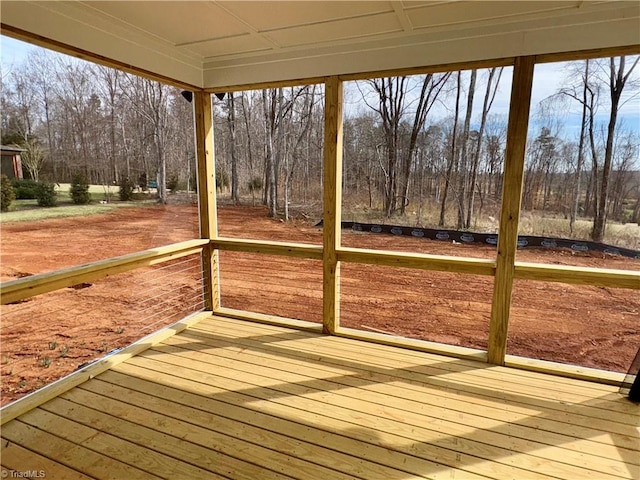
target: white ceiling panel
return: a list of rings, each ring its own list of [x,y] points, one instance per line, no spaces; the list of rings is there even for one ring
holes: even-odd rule
[[[269,32],[265,36],[282,47],[290,47],[358,38],[403,31],[397,15],[390,13],[335,21],[327,23],[296,27]]]
[[[569,2],[563,1],[559,2],[549,1],[538,2],[532,1],[484,1],[480,2],[474,1],[463,2],[434,5],[407,10],[406,13],[414,28],[426,28],[437,26],[484,22],[491,20],[498,22],[508,19],[526,18],[528,15],[544,12],[551,16],[559,10],[570,10],[577,9],[578,2]]]
[[[313,24],[380,13],[394,12],[389,2],[381,1],[333,1],[281,1],[277,2],[261,1],[222,1],[217,3],[232,12],[260,32]]]
[[[240,35],[247,32],[246,26],[220,7],[211,2],[195,1],[174,2],[164,1],[96,1],[86,3],[93,8],[111,16],[134,27],[167,40],[175,44],[181,44],[196,41]]]
[[[257,39],[247,33],[246,35],[212,40],[204,42],[200,42],[183,47],[183,48],[199,55],[204,59],[214,57],[223,57],[233,55],[259,52],[269,50],[272,45],[266,41],[259,38]]]

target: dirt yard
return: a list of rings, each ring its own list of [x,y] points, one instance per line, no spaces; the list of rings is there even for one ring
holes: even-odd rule
[[[121,274],[87,285],[43,295],[23,303],[2,307],[2,401],[3,405],[157,329],[200,308],[199,265],[196,257],[149,269]],[[493,278],[350,264],[342,266],[341,317],[343,326],[486,349]],[[508,353],[618,371],[626,371],[640,346],[640,297],[638,291],[522,281],[515,284]],[[109,214],[25,223],[1,224],[0,278],[4,281],[133,252],[197,237],[195,205],[118,209]],[[315,321],[321,320],[321,262],[222,251],[221,260],[222,306]],[[219,214],[220,235],[295,242],[322,243],[322,230],[306,222],[286,223],[268,218],[261,207],[220,207]],[[347,231],[343,232],[343,245],[374,249],[388,249],[450,255],[492,258],[493,248]],[[640,261],[600,254],[587,256],[564,251],[521,250],[518,259],[523,261],[624,269],[640,269]]]

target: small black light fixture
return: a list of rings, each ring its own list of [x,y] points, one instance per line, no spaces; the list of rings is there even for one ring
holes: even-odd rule
[[[181,90],[181,95],[190,103],[192,103],[193,99],[193,92],[184,90],[182,92]],[[214,94],[220,101],[224,100],[226,93],[224,92],[222,93],[214,93]]]

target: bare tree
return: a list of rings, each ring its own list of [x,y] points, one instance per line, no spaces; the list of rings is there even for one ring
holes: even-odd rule
[[[395,77],[374,79],[366,82],[372,89],[376,96],[377,103],[367,102],[367,93],[361,90],[365,103],[379,115],[381,119],[387,157],[383,170],[385,177],[385,193],[384,208],[385,214],[388,218],[398,209],[403,216],[409,200],[410,179],[418,135],[424,127],[428,114],[448,80],[450,73],[430,74],[419,77]],[[405,131],[404,118],[410,113],[413,117],[408,131],[409,143],[404,146],[402,136]],[[411,89],[420,86],[420,93],[411,102]]]
[[[45,161],[45,151],[38,140],[34,138],[29,138],[24,142],[23,146],[25,150],[22,154],[22,163],[28,171],[32,179],[37,182],[40,180],[40,173]]]
[[[607,213],[610,192],[609,185],[613,155],[614,139],[616,132],[617,120],[623,92],[631,74],[638,64],[640,57],[636,57],[627,70],[626,59],[624,56],[610,58],[608,64],[608,77],[607,86],[609,90],[611,104],[606,136],[606,143],[602,168],[602,173],[600,181],[598,206],[595,212],[593,227],[591,236],[594,241],[602,241],[605,231],[607,219]]]
[[[476,184],[480,160],[482,141],[483,141],[487,118],[496,95],[503,69],[495,67],[489,70],[489,72],[483,105],[479,130],[477,134],[477,139],[471,169],[471,175],[468,190],[468,198],[466,219],[464,225],[467,229],[471,227],[476,191]],[[493,81],[497,71],[497,77],[494,86]]]

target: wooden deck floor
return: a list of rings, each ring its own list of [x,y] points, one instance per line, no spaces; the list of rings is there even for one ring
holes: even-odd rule
[[[19,472],[43,470],[47,479],[105,478],[122,479],[151,478],[191,479],[226,478],[254,480],[271,479],[374,479],[395,480],[415,478],[454,479],[640,479],[640,408],[621,397],[613,387],[565,379],[350,340],[227,319],[210,318],[2,426],[2,467]]]

